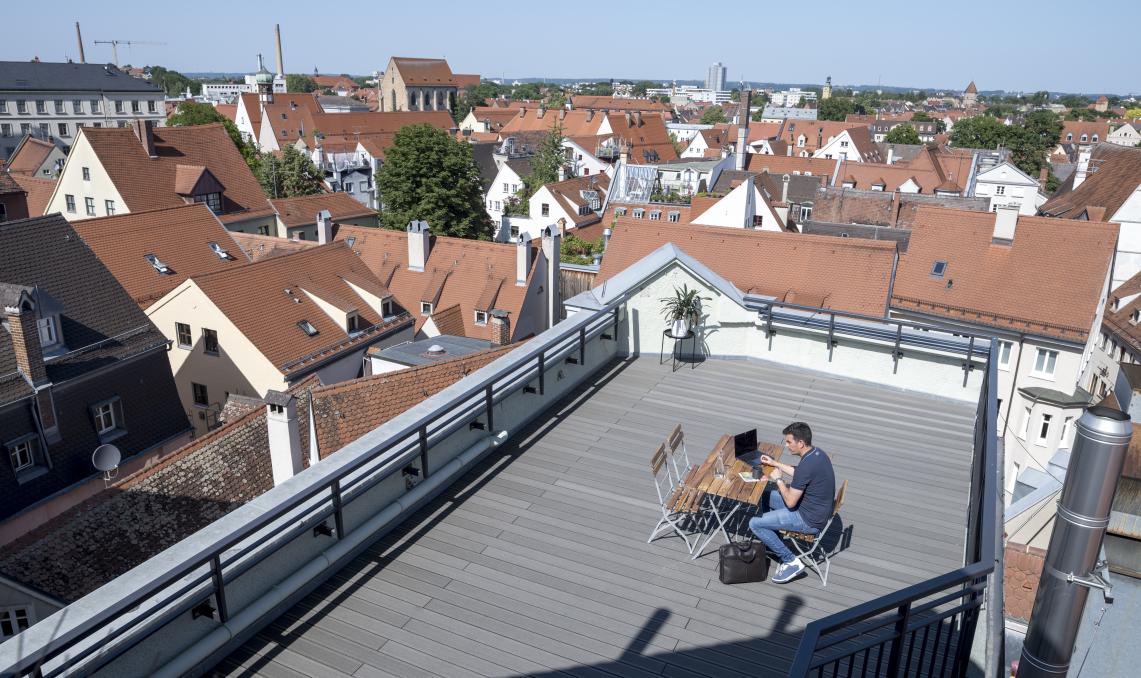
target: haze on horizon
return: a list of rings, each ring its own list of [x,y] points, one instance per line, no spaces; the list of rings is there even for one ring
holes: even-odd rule
[[[200,0],[163,18],[161,6],[144,13],[70,0],[60,0],[49,14],[28,2],[6,8],[5,22],[20,29],[8,32],[0,60],[78,60],[74,23],[81,22],[88,63],[111,62],[110,45],[93,45],[94,40],[127,40],[166,43],[119,47],[120,62],[136,65],[160,65],[184,72],[253,72],[259,51],[274,68],[273,25],[281,23],[286,72],[367,74],[384,68],[390,56],[446,57],[455,72],[480,74],[486,78],[588,78],[701,80],[709,64],[720,60],[728,69],[728,82],[822,83],[829,74],[837,85],[871,85],[960,90],[972,79],[983,90],[1141,94],[1141,72],[1134,68],[1132,27],[1141,24],[1141,3],[1084,2],[1079,8],[1054,0],[1000,3],[964,0],[933,21],[924,21],[930,12],[899,0],[885,0],[873,8],[827,0],[815,4],[812,12],[792,12],[758,6],[735,8],[732,26],[701,18],[726,18],[726,12],[709,13],[691,3],[667,1],[652,5],[608,4],[596,23],[555,6],[518,3],[473,16],[471,4],[446,0],[430,4],[358,6],[321,6],[289,0],[272,3]],[[1099,18],[1096,42],[1083,43],[1066,30],[1068,16],[1084,25],[1088,16]],[[356,37],[360,27],[372,27],[371,34]]]

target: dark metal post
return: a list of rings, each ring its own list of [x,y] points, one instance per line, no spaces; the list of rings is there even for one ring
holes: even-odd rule
[[[539,394],[544,396],[545,388],[545,352],[540,351],[538,355],[538,360]]]
[[[887,676],[900,676],[901,667],[902,652],[907,637],[910,618],[910,601],[901,605],[898,609],[899,617],[895,625],[894,632],[894,638],[890,651],[888,662]]]
[[[1068,673],[1070,661],[1090,586],[1100,587],[1102,583],[1091,577],[1108,522],[1111,505],[1132,433],[1132,425],[1128,415],[1111,408],[1096,406],[1088,409],[1077,422],[1076,437],[1057,509],[1056,517],[1021,657],[1019,678],[1065,677]]]
[[[585,365],[586,332],[585,325],[579,329],[579,366]]]
[[[494,404],[493,397],[493,389],[491,385],[487,385],[485,393],[485,401],[487,421],[487,430],[489,433],[494,431],[493,408]]]
[[[421,465],[421,473],[423,479],[427,479],[429,473],[428,462],[428,447],[427,426],[423,425],[418,430],[418,439],[420,451]]]
[[[337,538],[342,539],[344,535],[344,530],[342,504],[342,499],[339,478],[333,482],[331,487],[332,499],[332,504],[334,512],[335,523]]]
[[[218,608],[220,622],[225,624],[228,620],[228,612],[224,588],[224,582],[220,560],[220,556],[216,555],[211,559],[211,572],[216,601]]]

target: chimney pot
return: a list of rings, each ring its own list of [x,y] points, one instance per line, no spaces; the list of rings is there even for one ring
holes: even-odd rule
[[[48,382],[39,336],[37,324],[38,316],[29,299],[24,299],[17,308],[5,308],[9,323],[9,329],[17,369],[25,375],[35,387]]]
[[[500,309],[494,309],[490,311],[492,329],[491,332],[491,341],[493,345],[498,346],[509,344],[511,331],[509,316],[507,311]]]
[[[270,458],[274,485],[279,485],[295,475],[302,470],[302,453],[296,403],[296,398],[287,393],[270,390],[265,397],[267,408],[266,416]]]
[[[327,210],[321,210],[316,214],[317,237],[319,245],[325,245],[332,241],[332,228],[333,224],[331,218],[331,213]]]
[[[516,251],[517,265],[516,286],[525,286],[527,282],[527,278],[531,267],[531,236],[527,233],[521,232],[516,240]]]
[[[424,272],[430,248],[430,232],[428,222],[420,220],[414,220],[407,226],[408,238],[408,267],[410,271]]]
[[[542,253],[544,258],[546,271],[545,280],[545,292],[547,300],[547,310],[548,328],[552,327],[561,320],[562,308],[560,284],[561,280],[560,265],[560,256],[561,236],[558,226],[549,226],[543,229],[542,240]]]

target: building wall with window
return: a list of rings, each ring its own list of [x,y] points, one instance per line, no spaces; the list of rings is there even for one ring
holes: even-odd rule
[[[68,167],[77,169],[61,173],[44,214],[58,212],[70,221],[107,216],[108,200],[116,215],[131,212],[86,138],[81,138],[73,146],[68,158]],[[87,209],[89,200],[95,214],[89,214]]]
[[[164,93],[156,88],[154,92],[121,92],[53,91],[39,92],[0,90],[0,125],[11,125],[0,129],[0,133],[10,129],[10,136],[0,136],[0,156],[6,157],[11,154],[6,149],[15,147],[25,132],[42,139],[57,138],[69,144],[76,138],[81,126],[108,127],[122,127],[134,120],[151,120],[158,126],[165,124]]]
[[[485,195],[485,209],[494,223],[499,223],[503,215],[508,200],[524,187],[523,179],[508,163],[504,163],[499,169],[494,180]]]
[[[1021,215],[1035,215],[1038,209],[1047,199],[1039,193],[1038,182],[1034,180],[1008,162],[1004,162],[976,176],[972,195],[988,198],[992,212],[997,206],[1017,207]]]

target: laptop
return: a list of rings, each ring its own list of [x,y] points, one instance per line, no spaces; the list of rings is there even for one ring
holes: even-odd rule
[[[734,450],[736,458],[751,466],[755,466],[760,464],[760,456],[757,430],[753,429],[734,436]]]

